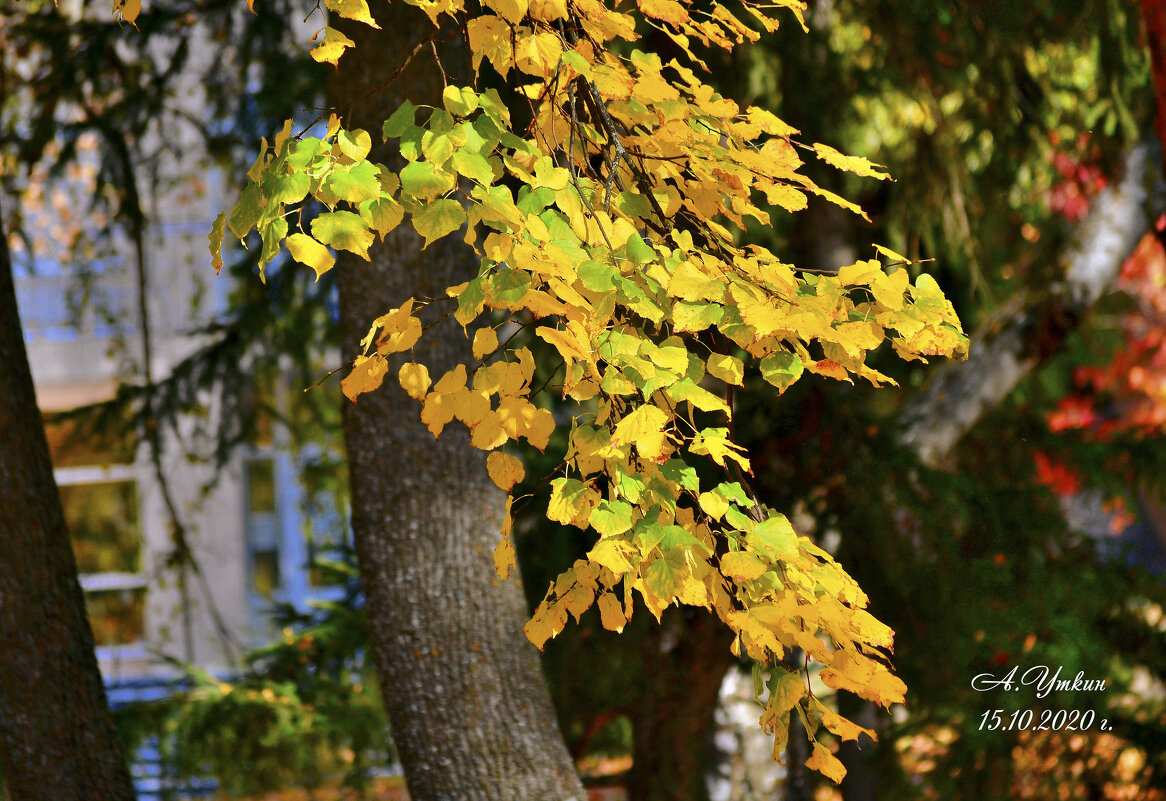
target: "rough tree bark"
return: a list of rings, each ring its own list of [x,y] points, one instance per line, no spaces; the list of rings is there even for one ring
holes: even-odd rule
[[[397,750],[413,801],[562,800],[585,797],[557,724],[537,652],[521,632],[528,612],[519,579],[497,580],[491,554],[499,539],[505,497],[487,477],[484,454],[471,448],[461,426],[449,425],[438,442],[418,420],[419,406],[397,386],[395,366],[382,388],[346,408],[345,428],[353,506],[352,523],[369,613],[370,637]],[[364,128],[379,140],[382,121],[405,99],[441,106],[442,74],[427,43],[396,82],[386,83],[416,44],[434,29],[416,9],[394,4],[377,11],[381,32],[350,24],[343,29],[357,44],[341,61],[332,83],[332,102],[347,126]],[[408,298],[444,297],[445,289],[475,275],[473,256],[455,235],[420,252],[421,240],[405,225],[371,250],[371,264],[345,254],[338,259],[342,340],[346,354],[354,354],[371,321]],[[466,337],[451,318],[428,331],[416,351],[436,377],[469,355]],[[456,76],[465,56],[439,45],[444,70]],[[442,313],[446,303],[433,304]]]
[[[134,790],[109,709],[53,472],[35,393],[16,302],[14,280],[6,241],[0,230],[0,444],[0,623],[0,765],[12,801],[80,801],[87,799],[134,801]]]

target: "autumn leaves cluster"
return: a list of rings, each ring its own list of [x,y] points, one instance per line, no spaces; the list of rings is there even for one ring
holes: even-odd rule
[[[531,124],[515,131],[510,110],[496,91],[450,84],[436,108],[403,104],[377,132],[404,157],[400,170],[368,160],[373,136],[331,120],[323,137],[292,133],[290,123],[256,161],[240,202],[218,221],[210,243],[218,265],[226,231],[243,241],[257,231],[265,264],[283,249],[320,275],[333,267],[335,249],[367,257],[374,242],[407,223],[425,245],[459,234],[481,261],[477,275],[438,298],[407,298],[373,322],[342,388],[353,400],[393,377],[420,405],[421,418],[435,436],[455,420],[469,428],[472,445],[490,452],[489,474],[508,493],[523,476],[522,463],[500,449],[521,438],[544,450],[556,425],[534,374],[551,377],[561,399],[576,403],[561,469],[551,480],[550,519],[594,532],[596,546],[554,581],[525,630],[539,647],[594,604],[606,628],[623,629],[638,594],[654,616],[674,602],[712,609],[736,634],[734,649],[757,660],[769,685],[762,725],[776,734],[775,753],[782,749],[790,715],[799,714],[814,738],[820,726],[851,740],[861,731],[805,691],[804,671],[790,672],[782,663],[796,649],[823,666],[822,681],[888,706],[903,699],[904,686],[888,669],[892,632],[865,611],[866,597],[838,563],[750,495],[748,457],[730,436],[732,388],[763,381],[780,393],[808,372],[836,380],[892,381],[865,362],[887,340],[904,359],[957,354],[967,345],[951,305],[925,273],[911,282],[905,260],[890,251],[828,275],[799,270],[763,248],[743,243],[746,217],[767,224],[774,209],[797,212],[812,194],[862,213],[800,173],[802,152],[863,176],[886,177],[870,162],[796,140],[796,130],[762,108],[742,109],[701,81],[700,47],[732,47],[776,28],[772,4],[713,4],[711,13],[697,15],[684,1],[640,0],[637,13],[592,0],[482,0],[412,1],[437,24],[452,17],[466,34],[476,73],[488,63],[529,105]],[[436,377],[410,354],[424,333],[420,310],[436,304],[469,332],[466,362]],[[661,30],[687,54],[688,65],[630,47],[645,24]],[[333,63],[352,42],[327,26],[313,54]],[[375,25],[364,0],[325,0],[331,13]],[[515,560],[508,525],[494,558],[499,574],[507,576]],[[810,765],[839,780],[841,765],[817,744]],[[554,360],[536,364],[531,337],[544,341]],[[302,208],[311,199],[319,211],[308,223]],[[779,2],[800,20],[800,2]]]

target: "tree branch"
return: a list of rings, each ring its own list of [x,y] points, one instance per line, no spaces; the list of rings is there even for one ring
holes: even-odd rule
[[[985,413],[1004,399],[1034,368],[1050,357],[1117,277],[1122,265],[1150,225],[1145,207],[1149,179],[1158,175],[1157,159],[1150,158],[1150,145],[1143,143],[1133,147],[1125,154],[1123,178],[1102,191],[1094,200],[1087,218],[1074,230],[1063,254],[1064,279],[1043,291],[1023,293],[1007,305],[973,336],[968,359],[939,369],[924,390],[909,400],[900,417],[903,426],[902,443],[914,449],[925,463],[936,466]]]

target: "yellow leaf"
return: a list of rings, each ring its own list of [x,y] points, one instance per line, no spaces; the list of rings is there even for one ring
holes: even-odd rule
[[[526,435],[528,442],[540,451],[544,451],[549,443],[549,439],[555,428],[555,422],[553,416],[549,410],[540,408],[536,412],[535,417]]]
[[[115,0],[113,7],[113,12],[126,22],[134,24],[141,11],[142,5],[142,0]],[[254,0],[249,0],[249,9],[250,3]]]
[[[473,340],[472,351],[475,358],[481,359],[488,355],[497,349],[499,342],[497,334],[495,330],[488,327],[477,329]]]
[[[838,274],[838,282],[844,286],[855,285],[869,285],[883,275],[882,266],[877,260],[865,260],[854,264],[841,267]]]
[[[419,339],[423,331],[421,322],[417,317],[408,316],[403,319],[403,329],[394,331],[386,330],[377,341],[377,350],[382,356],[403,351],[413,347]]]
[[[417,400],[424,400],[431,382],[427,367],[421,364],[410,362],[402,365],[399,371],[399,382],[409,396]]]
[[[497,451],[489,454],[487,461],[487,470],[494,483],[506,492],[510,492],[513,486],[525,477],[525,470],[522,461],[507,453]]]
[[[735,356],[728,355],[714,354],[707,360],[707,369],[709,374],[730,384],[743,386],[743,362]]]
[[[334,266],[335,260],[326,247],[308,235],[301,233],[296,233],[288,236],[285,241],[289,252],[294,259],[312,268],[316,273],[317,280]]]
[[[500,542],[494,550],[493,555],[496,572],[499,577],[504,580],[508,579],[512,570],[516,565],[515,550],[509,536]]]
[[[361,393],[369,392],[379,388],[388,369],[387,361],[381,356],[376,353],[371,356],[358,356],[350,373],[342,380],[341,385],[343,394],[354,402]]]
[[[540,325],[535,331],[536,335],[555,347],[569,364],[573,360],[588,361],[588,346],[581,342],[576,331],[558,329]]]
[[[513,62],[513,56],[510,27],[504,20],[497,16],[486,14],[469,19],[466,26],[469,39],[470,50],[473,55],[473,69],[477,71],[483,58],[488,59],[503,78],[507,76]]]
[[[858,741],[861,735],[866,735],[877,741],[877,735],[875,731],[860,726],[827,708],[822,714],[822,722],[828,730],[834,733],[843,741],[850,740]]]
[[[676,268],[668,287],[669,294],[687,301],[723,301],[725,294],[725,286],[724,282],[708,276],[690,261],[685,261]]]
[[[881,245],[875,244],[874,247],[879,254],[889,259],[891,263],[910,263],[910,260],[906,257],[888,248]]]
[[[450,394],[451,407],[456,417],[468,426],[475,426],[487,417],[491,412],[491,403],[483,394],[469,390],[461,389]]]
[[[548,639],[552,638],[562,631],[567,621],[567,610],[559,603],[551,604],[544,600],[530,620],[524,626],[524,635],[541,651]]]
[[[383,331],[385,335],[402,331],[406,328],[408,319],[411,315],[414,299],[410,298],[399,307],[377,318],[370,327],[369,331],[361,341],[361,349],[367,350],[376,338],[378,331]]]
[[[904,293],[909,283],[908,272],[904,269],[900,269],[890,274],[884,274],[876,279],[871,286],[871,291],[876,301],[890,310],[897,311],[902,310],[905,304]]]
[[[494,10],[503,18],[512,24],[516,24],[520,22],[526,14],[528,7],[528,0],[484,0],[483,5]]]
[[[426,397],[420,417],[421,420],[435,437],[439,436],[445,425],[454,419],[450,395],[435,391],[429,393]]]
[[[798,133],[797,129],[787,124],[768,111],[758,107],[749,107],[746,112],[746,119],[751,123],[757,125],[766,133],[780,137],[788,137]]]
[[[471,427],[472,432],[471,441],[472,446],[481,450],[491,450],[500,446],[506,442],[508,438],[502,426],[498,414],[493,411],[487,411],[479,421]]]
[[[227,213],[221,210],[213,224],[211,233],[208,235],[209,249],[212,256],[212,266],[215,270],[216,274],[219,274],[223,265],[222,252],[222,245],[225,234],[227,219]]]
[[[805,763],[806,767],[821,773],[839,785],[847,772],[842,763],[823,745],[815,742],[812,755]]]
[[[720,562],[720,572],[727,577],[744,581],[753,581],[768,571],[768,564],[752,554],[744,552],[730,552],[722,556]]]
[[[597,604],[599,609],[602,624],[604,628],[611,631],[621,632],[628,621],[624,615],[622,603],[611,593],[604,593],[599,596]]]
[[[657,19],[675,25],[679,25],[689,21],[690,17],[685,8],[674,0],[639,0],[639,8],[645,16]]]
[[[605,567],[618,576],[630,572],[633,568],[627,557],[636,553],[635,547],[630,543],[616,537],[608,537],[600,540],[587,556],[590,561]]]
[[[871,162],[863,157],[847,156],[827,145],[816,142],[813,147],[819,158],[835,168],[851,172],[864,177],[872,177],[885,180],[890,178],[888,173],[879,171],[884,166]]]
[[[699,495],[698,500],[701,509],[707,514],[716,519],[721,519],[729,508],[729,503],[724,497],[717,493],[713,492],[704,492]]]
[[[355,45],[353,41],[343,34],[329,26],[324,28],[324,38],[321,44],[310,51],[311,58],[321,63],[328,63],[338,67],[338,60],[346,49]]]
[[[562,56],[562,44],[558,35],[553,33],[540,33],[525,37],[519,37],[516,42],[515,55],[515,66],[523,72],[539,77],[551,77],[557,72]]]
[[[548,21],[552,21],[560,19],[566,19],[569,15],[566,0],[531,0],[528,11],[532,18]]]
[[[341,17],[364,23],[375,29],[380,29],[371,15],[366,0],[325,0],[324,4],[326,8]]]
[[[792,672],[780,667],[772,667],[772,677],[768,680],[769,696],[766,702],[765,711],[761,718],[761,724],[766,731],[771,731],[775,726],[776,722],[791,711],[807,693],[807,687],[801,676],[796,672]]]
[[[617,447],[625,443],[637,443],[646,437],[660,434],[668,420],[668,416],[664,411],[653,405],[644,405],[639,407],[619,421],[614,430],[612,438],[612,446]]]

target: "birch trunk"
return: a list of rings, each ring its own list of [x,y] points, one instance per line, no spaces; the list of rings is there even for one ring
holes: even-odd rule
[[[924,390],[909,401],[900,417],[903,425],[902,442],[914,450],[926,464],[937,466],[984,414],[1004,399],[1031,371],[1055,351],[1117,277],[1124,262],[1150,226],[1145,206],[1152,159],[1147,145],[1141,144],[1127,152],[1122,178],[1104,189],[1094,200],[1086,219],[1075,228],[1063,256],[1065,277],[1052,287],[1020,294],[972,337],[967,360],[946,364],[936,372]]]

